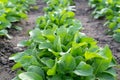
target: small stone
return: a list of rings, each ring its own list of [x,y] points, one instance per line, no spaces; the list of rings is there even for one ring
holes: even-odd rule
[[[0,58],[2,64],[5,65],[7,64],[7,59],[6,59],[3,57]]]

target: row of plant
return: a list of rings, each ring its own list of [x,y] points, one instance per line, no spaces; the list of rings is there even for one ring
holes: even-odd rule
[[[8,34],[8,33],[7,29],[13,27],[12,23],[15,22],[17,22],[21,20],[22,19],[28,18],[27,17],[27,11],[29,10],[29,6],[32,4],[35,4],[35,0],[0,0],[0,36],[7,36],[9,39],[10,37]]]
[[[43,16],[38,17],[36,21],[36,25],[35,29],[34,29],[29,32],[30,36],[29,40],[22,41],[19,45],[20,46],[27,46],[27,50],[23,51],[24,52],[19,52],[14,55],[10,57],[10,60],[14,60],[16,63],[13,67],[12,69],[14,70],[18,69],[18,75],[12,80],[117,80],[116,77],[117,77],[116,72],[113,67],[117,65],[112,55],[112,53],[108,46],[106,46],[103,48],[97,47],[97,43],[94,39],[87,36],[83,33],[80,32],[82,28],[82,27],[81,23],[77,20],[75,18],[75,13],[71,10],[74,10],[69,0],[46,0],[46,2],[49,7],[45,7],[45,15]]]
[[[120,0],[89,0],[89,3],[92,8],[94,8],[93,14],[95,19],[102,18],[100,17],[105,17],[106,21],[104,25],[104,26],[108,26],[109,30],[108,31],[109,34],[112,34],[114,39],[118,42],[120,42]]]

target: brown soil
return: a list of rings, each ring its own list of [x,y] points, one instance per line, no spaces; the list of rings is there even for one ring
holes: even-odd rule
[[[37,4],[39,7],[39,9],[37,10],[31,10],[28,15],[28,19],[27,21],[23,20],[19,23],[17,23],[17,25],[22,27],[24,29],[21,31],[17,31],[14,29],[10,30],[9,32],[11,36],[13,36],[14,37],[10,40],[3,37],[4,38],[0,38],[0,80],[10,80],[15,76],[15,72],[13,71],[11,71],[11,67],[12,67],[14,63],[13,62],[8,60],[9,56],[14,53],[19,52],[24,50],[24,49],[17,47],[17,45],[20,41],[28,39],[28,34],[29,30],[33,29],[35,26],[35,21],[38,16],[43,15],[43,13],[42,8],[43,8],[45,4],[41,1],[43,0],[36,0],[38,1]],[[103,27],[103,22],[104,24],[105,20],[94,20],[91,15],[92,11],[89,7],[88,4],[88,0],[75,0],[76,4],[76,10],[77,8],[76,14],[76,18],[80,20],[82,23],[84,28],[83,32],[87,35],[94,38],[98,41],[98,45],[102,47],[106,45],[107,44],[109,45],[118,62],[119,64],[120,62],[120,43],[116,43],[112,38],[111,36],[107,35],[105,35],[105,32],[107,28],[105,27]],[[118,75],[120,75],[120,70],[119,73]],[[118,79],[120,80],[120,78]]]

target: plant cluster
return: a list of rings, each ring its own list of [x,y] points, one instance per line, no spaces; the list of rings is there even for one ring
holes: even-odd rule
[[[103,48],[97,47],[97,43],[94,39],[89,37],[79,31],[83,28],[82,27],[81,23],[77,20],[75,18],[75,14],[72,10],[71,8],[69,11],[68,7],[70,7],[69,2],[70,1],[64,0],[47,0],[47,2],[53,1],[58,3],[60,3],[58,5],[52,4],[48,4],[54,7],[54,6],[58,9],[47,10],[44,16],[37,17],[39,18],[36,21],[36,25],[35,29],[34,29],[29,32],[30,36],[29,40],[22,41],[19,45],[20,46],[27,46],[27,50],[23,51],[24,52],[19,52],[14,55],[10,57],[10,60],[14,60],[16,63],[13,67],[12,69],[14,70],[19,68],[18,75],[12,80],[116,80],[116,72],[113,67],[117,65],[112,55],[112,53],[108,46],[106,46]],[[61,5],[63,4],[58,2],[62,1],[66,1],[67,6],[63,8],[57,8]]]
[[[113,38],[118,42],[120,42],[120,0],[89,0],[90,2],[89,3],[92,8],[94,8],[93,14],[95,19],[97,19],[101,17],[105,17],[107,21],[106,21],[104,25],[106,26],[107,25],[109,29],[109,31],[108,29],[109,34],[113,34]]]
[[[30,10],[29,9],[29,7],[30,5],[35,3],[35,0],[0,0],[0,36],[7,36],[9,39],[10,37],[8,34],[7,28],[11,28],[12,27],[12,23],[15,22],[20,21],[22,19],[28,18],[27,17],[26,11]]]

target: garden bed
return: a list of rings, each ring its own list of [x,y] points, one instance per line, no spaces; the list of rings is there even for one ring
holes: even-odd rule
[[[38,7],[39,5],[39,10],[31,10],[28,15],[28,20],[26,21],[24,20],[19,23],[15,23],[19,26],[22,26],[23,30],[19,31],[14,30],[16,29],[9,30],[10,35],[11,35],[14,37],[10,40],[4,37],[0,38],[0,79],[3,80],[11,80],[14,76],[16,73],[13,71],[11,71],[11,68],[14,63],[13,62],[8,60],[9,56],[14,53],[23,51],[25,49],[17,47],[17,43],[19,43],[19,41],[24,40],[29,38],[28,35],[28,31],[34,28],[35,26],[35,21],[38,16],[43,15],[43,11],[42,10],[45,5],[42,1],[43,0],[38,0],[37,3]],[[120,43],[115,42],[111,36],[105,34],[106,28],[107,27],[103,27],[104,19],[96,20],[93,19],[91,15],[92,10],[91,9],[88,5],[88,1],[86,0],[76,0],[76,18],[80,20],[82,22],[84,29],[82,32],[83,32],[87,35],[94,38],[98,41],[98,45],[102,47],[106,45],[107,44],[109,45],[113,53],[113,54],[118,62],[119,64],[120,62]],[[117,75],[120,75],[120,70],[119,72],[118,70],[119,74]],[[120,80],[120,78],[118,79]]]

